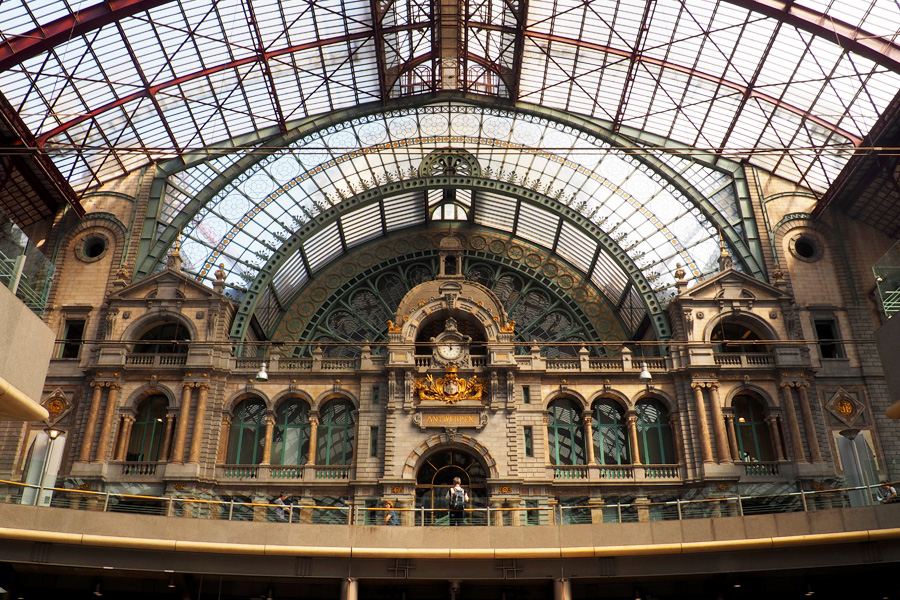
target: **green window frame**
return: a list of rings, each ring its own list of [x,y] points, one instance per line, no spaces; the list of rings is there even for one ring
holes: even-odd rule
[[[648,465],[661,464],[675,464],[675,455],[671,429],[668,420],[668,410],[661,401],[654,399],[646,399],[636,402],[635,409],[638,417],[636,425],[640,457],[642,464]]]
[[[235,410],[233,420],[230,428],[226,460],[227,464],[259,464],[262,460],[265,442],[265,422],[266,408],[265,403],[257,399],[248,399],[240,403]]]
[[[320,420],[317,430],[316,465],[348,465],[352,463],[355,432],[354,414],[355,408],[349,400],[342,399],[329,401],[320,412]]]
[[[584,434],[582,423],[580,406],[572,399],[564,398],[549,403],[548,438],[550,445],[550,461],[552,465],[586,465],[586,458]]]
[[[616,401],[609,399],[600,399],[593,404],[593,428],[592,432],[595,460],[599,465],[623,465],[632,463],[628,439],[627,424],[623,408]]]
[[[309,419],[310,406],[307,402],[297,399],[289,399],[281,403],[276,410],[271,453],[271,463],[277,465],[299,465],[306,464],[309,460],[309,450],[311,426]]]
[[[532,426],[524,426],[523,432],[524,444],[524,453],[527,458],[534,458],[533,430]]]
[[[738,395],[732,401],[735,417],[735,428],[739,453],[738,462],[772,462],[776,460],[769,428],[766,422],[766,407],[759,399],[746,395]]]
[[[132,427],[126,458],[130,462],[158,462],[161,456],[166,424],[166,415],[168,404],[167,397],[160,395],[155,395],[144,399],[139,405],[135,421]]]

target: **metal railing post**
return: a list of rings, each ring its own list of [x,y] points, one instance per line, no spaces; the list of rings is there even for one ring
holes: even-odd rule
[[[743,508],[742,503],[742,499],[739,489],[737,493],[738,507],[738,515],[742,517],[744,516]]]
[[[676,499],[676,503],[678,519],[679,521],[683,520],[683,518],[680,499]]]
[[[233,520],[234,499],[231,499],[229,505],[228,519],[229,521]]]
[[[105,497],[103,512],[107,512],[109,504],[110,497],[110,493],[109,489],[107,489]]]
[[[798,481],[798,486],[800,491],[801,501],[803,508],[804,512],[809,512],[807,501],[805,494],[805,490],[803,488],[802,483]]]
[[[622,523],[621,503],[617,503],[616,508],[617,506],[617,513],[618,523]]]
[[[174,496],[171,496],[168,498],[168,502],[166,514],[169,517],[174,516]]]

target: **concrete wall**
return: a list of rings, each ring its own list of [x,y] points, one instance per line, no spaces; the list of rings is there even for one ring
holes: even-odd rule
[[[40,401],[44,383],[55,342],[54,332],[22,302],[5,287],[0,286],[0,376],[36,402]]]

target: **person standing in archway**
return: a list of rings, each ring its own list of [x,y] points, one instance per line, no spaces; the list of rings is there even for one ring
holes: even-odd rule
[[[448,503],[450,526],[458,526],[464,524],[464,511],[466,504],[469,500],[469,496],[461,485],[461,479],[458,477],[453,477],[453,486],[448,490],[446,498]]]

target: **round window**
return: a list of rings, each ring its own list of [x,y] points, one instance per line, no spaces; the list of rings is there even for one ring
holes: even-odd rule
[[[91,234],[85,238],[76,251],[76,256],[86,262],[92,262],[100,260],[107,252],[109,245],[108,241],[106,237],[98,234]]]
[[[790,246],[790,250],[793,255],[800,260],[807,262],[816,262],[822,255],[822,248],[820,242],[814,235],[807,233],[802,233],[791,239]]]

